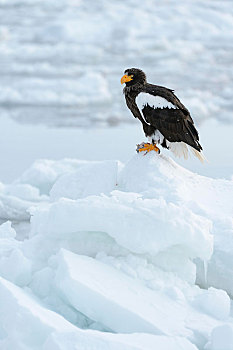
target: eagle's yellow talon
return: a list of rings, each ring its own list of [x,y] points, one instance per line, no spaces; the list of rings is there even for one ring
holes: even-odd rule
[[[157,152],[158,154],[160,153],[160,149],[155,145],[157,144],[143,143],[144,144],[139,145],[141,144],[137,145],[137,152],[147,152],[144,154],[146,154],[151,151],[153,150]]]

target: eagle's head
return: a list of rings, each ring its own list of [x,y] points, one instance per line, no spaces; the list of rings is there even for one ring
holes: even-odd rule
[[[143,86],[146,82],[146,75],[142,70],[135,68],[128,68],[130,69],[126,69],[124,73],[125,73],[121,79],[121,84],[125,83],[127,87],[130,86],[132,86],[136,84],[143,84]]]

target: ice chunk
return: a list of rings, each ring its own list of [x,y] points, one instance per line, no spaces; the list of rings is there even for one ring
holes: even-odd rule
[[[214,328],[211,334],[211,340],[209,346],[205,349],[212,350],[233,350],[233,325],[231,324],[226,324]]]
[[[97,331],[81,330],[54,312],[47,309],[40,304],[37,299],[27,293],[20,288],[0,277],[0,345],[1,349],[34,350],[40,349],[45,350],[76,350],[78,345],[80,350],[85,350],[94,349],[101,350],[106,349],[116,350],[120,349],[129,350],[135,350],[154,349],[154,345],[159,345],[161,350],[196,350],[196,347],[187,340],[183,338],[177,337],[172,338],[143,334],[123,335],[102,333]]]
[[[38,188],[32,186],[28,184],[21,184],[11,184],[2,186],[0,185],[0,219],[8,219],[14,221],[22,221],[29,220],[30,216],[27,210],[30,206],[35,205],[43,201],[48,201],[48,196],[40,196]]]
[[[211,223],[205,218],[194,214],[186,208],[182,206],[167,202],[161,199],[143,199],[138,196],[133,200],[131,194],[114,191],[111,197],[103,196],[94,196],[74,201],[67,199],[62,199],[55,203],[44,208],[40,211],[34,210],[32,220],[33,227],[42,233],[46,232],[50,235],[56,237],[62,237],[64,233],[84,231],[102,232],[106,232],[125,248],[137,253],[144,254],[142,253],[156,254],[176,246],[183,250],[184,256],[192,258],[199,257],[204,259],[209,259],[212,253],[212,237],[210,234]]]
[[[194,304],[202,308],[204,312],[205,312],[217,319],[221,319],[223,320],[228,318],[230,313],[230,299],[226,292],[222,290],[216,289],[212,287],[211,286],[208,290],[203,292],[195,298]]]
[[[108,194],[115,188],[117,180],[117,161],[105,161],[103,162],[92,162],[79,168],[76,172],[71,172],[60,177],[58,179],[53,186],[50,192],[51,199],[56,200],[63,197],[74,199],[82,198],[86,197],[90,195],[98,195],[102,193]]]
[[[97,333],[94,333],[92,337],[93,339],[95,335],[94,350],[152,350],[156,349],[163,350],[197,350],[196,346],[191,343],[187,340],[183,338],[179,337],[175,337],[159,336],[147,334],[115,334],[107,333],[101,336]],[[90,338],[80,332],[80,334],[68,332],[64,333],[53,332],[49,337],[44,345],[43,350],[77,350],[77,343],[78,345],[78,350],[90,350],[89,344],[90,342]],[[105,341],[102,341],[104,337]]]
[[[20,221],[29,220],[30,216],[30,215],[27,211],[27,210],[32,204],[32,202],[26,201],[16,197],[1,193],[0,196],[0,219]]]
[[[62,249],[57,258],[58,268],[56,276],[56,285],[64,299],[79,311],[85,314],[90,318],[103,324],[109,328],[117,332],[145,332],[157,334],[175,335],[186,336],[192,333],[185,328],[184,322],[186,315],[185,307],[172,301],[171,299],[157,292],[154,292],[117,270],[94,259],[84,256],[74,254],[66,250]]]
[[[31,278],[31,261],[25,257],[20,249],[13,249],[9,256],[3,257],[0,260],[0,275],[3,277],[20,286],[24,286],[28,284],[30,282]]]
[[[45,267],[45,268],[40,270],[33,275],[32,280],[30,284],[30,288],[34,291],[35,294],[41,298],[45,298],[50,295],[51,285],[54,275],[54,271],[49,267]]]
[[[31,186],[33,185],[25,184],[14,184],[6,186],[4,193],[9,195],[12,196],[20,198],[27,201],[40,201],[40,194],[38,188]]]
[[[8,221],[4,222],[1,226],[0,224],[0,239],[5,238],[14,238],[16,237],[16,233],[14,229],[12,228],[11,223],[10,221]]]
[[[24,344],[26,348],[31,346],[31,348],[41,346],[51,332],[55,330],[65,331],[74,329],[71,325],[60,316],[44,308],[31,296],[18,287],[0,277],[0,320],[1,318],[0,324],[6,334],[13,340],[17,340],[20,344]]]
[[[77,160],[72,160],[66,159],[59,161],[42,159],[34,162],[31,167],[24,172],[16,181],[16,183],[29,184],[39,189],[42,194],[48,194],[51,188],[59,176],[67,172],[73,171],[78,169],[79,167],[88,163],[87,161]]]

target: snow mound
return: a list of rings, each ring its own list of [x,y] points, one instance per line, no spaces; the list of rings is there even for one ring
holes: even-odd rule
[[[0,190],[8,201],[14,199],[30,218],[30,232],[26,240],[19,241],[9,221],[0,226],[0,298],[0,336],[0,344],[7,349],[14,348],[18,342],[18,349],[75,349],[75,344],[80,343],[80,349],[154,349],[156,344],[161,349],[218,349],[218,330],[233,324],[230,311],[230,301],[227,291],[230,295],[233,291],[228,278],[233,274],[229,262],[233,261],[232,244],[232,211],[233,181],[209,179],[187,171],[170,159],[152,152],[145,157],[137,153],[125,166],[116,161],[89,162],[69,159],[58,161],[39,160],[11,185],[1,185]],[[205,290],[197,286],[196,281],[201,285],[210,288]],[[30,334],[38,334],[35,338]],[[24,324],[30,325],[23,329]]]

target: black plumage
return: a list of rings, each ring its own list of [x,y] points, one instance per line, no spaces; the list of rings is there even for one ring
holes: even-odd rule
[[[151,138],[153,143],[160,143],[162,147],[170,149],[173,144],[181,142],[192,147],[196,151],[201,152],[202,148],[199,142],[199,136],[194,124],[193,120],[188,110],[180,101],[171,89],[164,87],[147,83],[146,76],[142,70],[134,68],[126,70],[121,82],[126,84],[123,91],[125,96],[127,106],[131,111],[135,118],[138,118],[141,122],[146,136]],[[195,151],[193,153],[201,160],[202,156],[198,155]],[[140,99],[144,101],[141,106],[139,106]],[[157,130],[161,135],[159,140]]]

